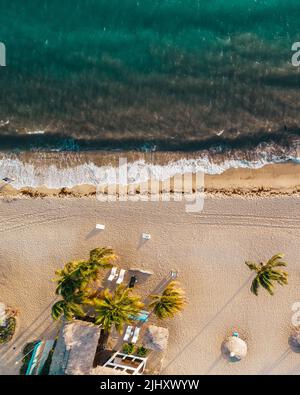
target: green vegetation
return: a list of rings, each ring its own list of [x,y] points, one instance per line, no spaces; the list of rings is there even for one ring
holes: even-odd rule
[[[117,331],[121,332],[123,329],[125,324],[131,323],[132,317],[138,314],[144,306],[139,297],[132,294],[132,290],[120,284],[113,294],[107,289],[103,291],[99,299],[95,298],[93,302],[96,318],[95,323],[102,326],[102,336],[104,339],[102,343],[103,347],[106,347],[107,340],[112,327],[115,327]]]
[[[276,254],[269,260],[265,263],[256,264],[252,262],[248,262],[244,263],[249,267],[250,270],[255,272],[256,276],[253,281],[251,287],[251,292],[257,296],[259,287],[262,286],[270,295],[274,295],[274,283],[278,282],[277,283],[282,286],[288,284],[288,273],[281,269],[277,269],[280,267],[286,267],[287,263],[282,260],[285,254]]]
[[[161,295],[151,295],[152,302],[150,306],[153,310],[154,314],[160,319],[173,318],[177,313],[181,312],[184,308],[186,303],[185,294],[184,292],[176,281],[172,281],[165,289]]]
[[[144,358],[146,357],[149,351],[148,349],[142,346],[141,346],[139,347],[138,347],[135,353],[138,356]]]
[[[56,294],[61,296],[63,299],[55,303],[52,309],[52,316],[54,320],[57,320],[63,316],[68,320],[70,320],[77,316],[82,317],[84,316],[84,306],[88,304],[95,296],[93,289],[93,285],[97,280],[102,269],[111,268],[116,258],[116,256],[110,248],[96,248],[90,252],[90,258],[86,261],[73,261],[66,264],[62,270],[56,270],[57,279],[55,280],[57,283]]]
[[[4,327],[0,327],[0,344],[4,344],[7,343],[12,340],[13,337],[15,332],[16,326],[16,318],[13,316],[9,316],[6,321],[6,325]]]
[[[131,355],[133,354],[142,358],[145,358],[147,355],[149,351],[148,349],[142,346],[136,347],[131,343],[127,343],[123,345],[122,352],[125,354]]]
[[[75,316],[80,317],[84,317],[84,312],[81,306],[78,304],[62,300],[55,303],[52,308],[52,316],[54,320],[58,320],[62,315],[66,320],[70,320]]]
[[[133,354],[134,350],[134,345],[130,343],[127,343],[123,345],[122,351],[124,354],[128,354],[129,355]]]

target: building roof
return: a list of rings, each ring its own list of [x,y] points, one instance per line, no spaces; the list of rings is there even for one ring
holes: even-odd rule
[[[51,375],[88,375],[92,369],[100,334],[100,328],[90,323],[82,321],[76,320],[74,321],[65,323],[62,327],[55,350],[53,356],[50,371]]]

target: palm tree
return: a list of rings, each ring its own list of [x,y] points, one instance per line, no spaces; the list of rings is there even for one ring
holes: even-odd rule
[[[171,318],[175,316],[175,315],[183,310],[186,303],[185,294],[181,287],[180,287],[178,282],[172,280],[165,289],[161,295],[151,295],[151,299],[153,300],[150,304],[150,308],[152,308],[155,315],[160,319]]]
[[[53,305],[52,308],[51,314],[53,319],[56,321],[62,317],[63,315],[68,321],[73,320],[74,316],[82,317],[84,316],[84,312],[81,306],[78,304],[72,302],[68,302],[64,300],[60,300]]]
[[[100,269],[107,269],[112,267],[117,257],[111,248],[103,247],[105,248],[97,248],[90,251],[90,257],[85,266],[86,274],[90,279],[95,280],[97,279],[99,272]]]
[[[111,267],[116,258],[116,256],[111,248],[96,248],[90,252],[89,260],[85,261],[73,261],[66,264],[63,269],[55,271],[58,277],[55,281],[57,282],[56,294],[62,296],[63,300],[59,301],[53,306],[52,313],[52,318],[57,319],[64,315],[67,319],[71,319],[75,315],[80,316],[84,316],[83,306],[90,303],[88,299],[94,298],[95,293],[91,286],[91,281],[96,281],[98,277],[100,270]]]
[[[102,329],[98,349],[105,350],[111,329],[114,327],[120,332],[122,331],[125,324],[132,322],[134,316],[135,316],[140,312],[144,305],[141,301],[139,296],[132,295],[132,290],[121,285],[112,294],[108,289],[104,290],[100,298],[95,299],[93,302],[95,309],[95,323],[103,328]]]
[[[251,287],[251,292],[258,296],[259,285],[266,289],[269,294],[272,295],[275,293],[273,292],[274,286],[274,282],[276,282],[282,286],[288,284],[288,273],[277,267],[286,267],[287,263],[282,260],[285,254],[276,254],[269,260],[265,263],[256,264],[252,262],[245,262],[249,269],[256,272],[256,276],[253,281]]]
[[[66,264],[62,270],[58,270],[54,273],[59,277],[55,280],[57,283],[56,294],[61,296],[65,299],[72,297],[78,292],[83,290],[87,285],[88,281],[85,274],[85,269],[84,267],[85,261],[73,261]]]

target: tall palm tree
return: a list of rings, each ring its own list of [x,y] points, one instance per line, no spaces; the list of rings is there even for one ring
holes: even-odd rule
[[[151,295],[152,302],[151,302],[149,307],[153,309],[154,314],[160,319],[171,318],[175,316],[175,315],[183,310],[186,303],[185,294],[181,287],[180,287],[178,282],[172,280],[165,289],[161,295]]]
[[[105,349],[111,329],[114,327],[120,332],[121,332],[125,324],[132,322],[133,317],[139,313],[144,306],[139,296],[132,295],[132,290],[121,285],[112,294],[108,289],[104,290],[100,298],[93,301],[95,312],[95,323],[103,328],[99,341],[99,345],[98,349]]]
[[[260,286],[267,290],[270,295],[274,295],[274,283],[276,282],[282,286],[288,284],[288,273],[281,269],[277,269],[280,267],[286,267],[287,263],[282,260],[285,254],[276,254],[269,260],[265,263],[256,264],[252,262],[244,262],[249,268],[250,270],[255,271],[256,275],[252,283],[251,288],[251,292],[257,296],[259,287]]]

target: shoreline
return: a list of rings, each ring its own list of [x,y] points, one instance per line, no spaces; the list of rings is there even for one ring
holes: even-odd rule
[[[240,168],[232,168],[223,172],[222,174],[204,174],[204,192],[210,195],[220,194],[227,195],[254,195],[258,196],[279,195],[291,195],[300,194],[300,164],[292,163],[286,163],[282,164],[270,164],[258,169]],[[107,195],[107,186],[104,186],[100,189],[88,184],[75,186],[71,188],[49,188],[44,186],[35,188],[31,187],[26,187],[18,189],[9,184],[3,184],[0,189],[0,197],[17,197],[40,198],[51,197],[56,198],[75,197],[79,198],[88,197],[94,197],[99,193],[104,196]],[[199,185],[197,185],[197,174],[187,173],[184,176],[184,180],[188,180],[189,187],[183,191],[175,186],[179,183],[181,188],[183,177],[182,173],[164,181],[154,181],[154,188],[151,190],[146,183],[135,183],[121,188],[117,186],[114,196],[125,195],[131,196],[144,195],[155,195],[162,196],[166,194],[172,195],[181,194],[187,195],[199,192]],[[200,185],[200,191],[203,191],[203,185]]]

